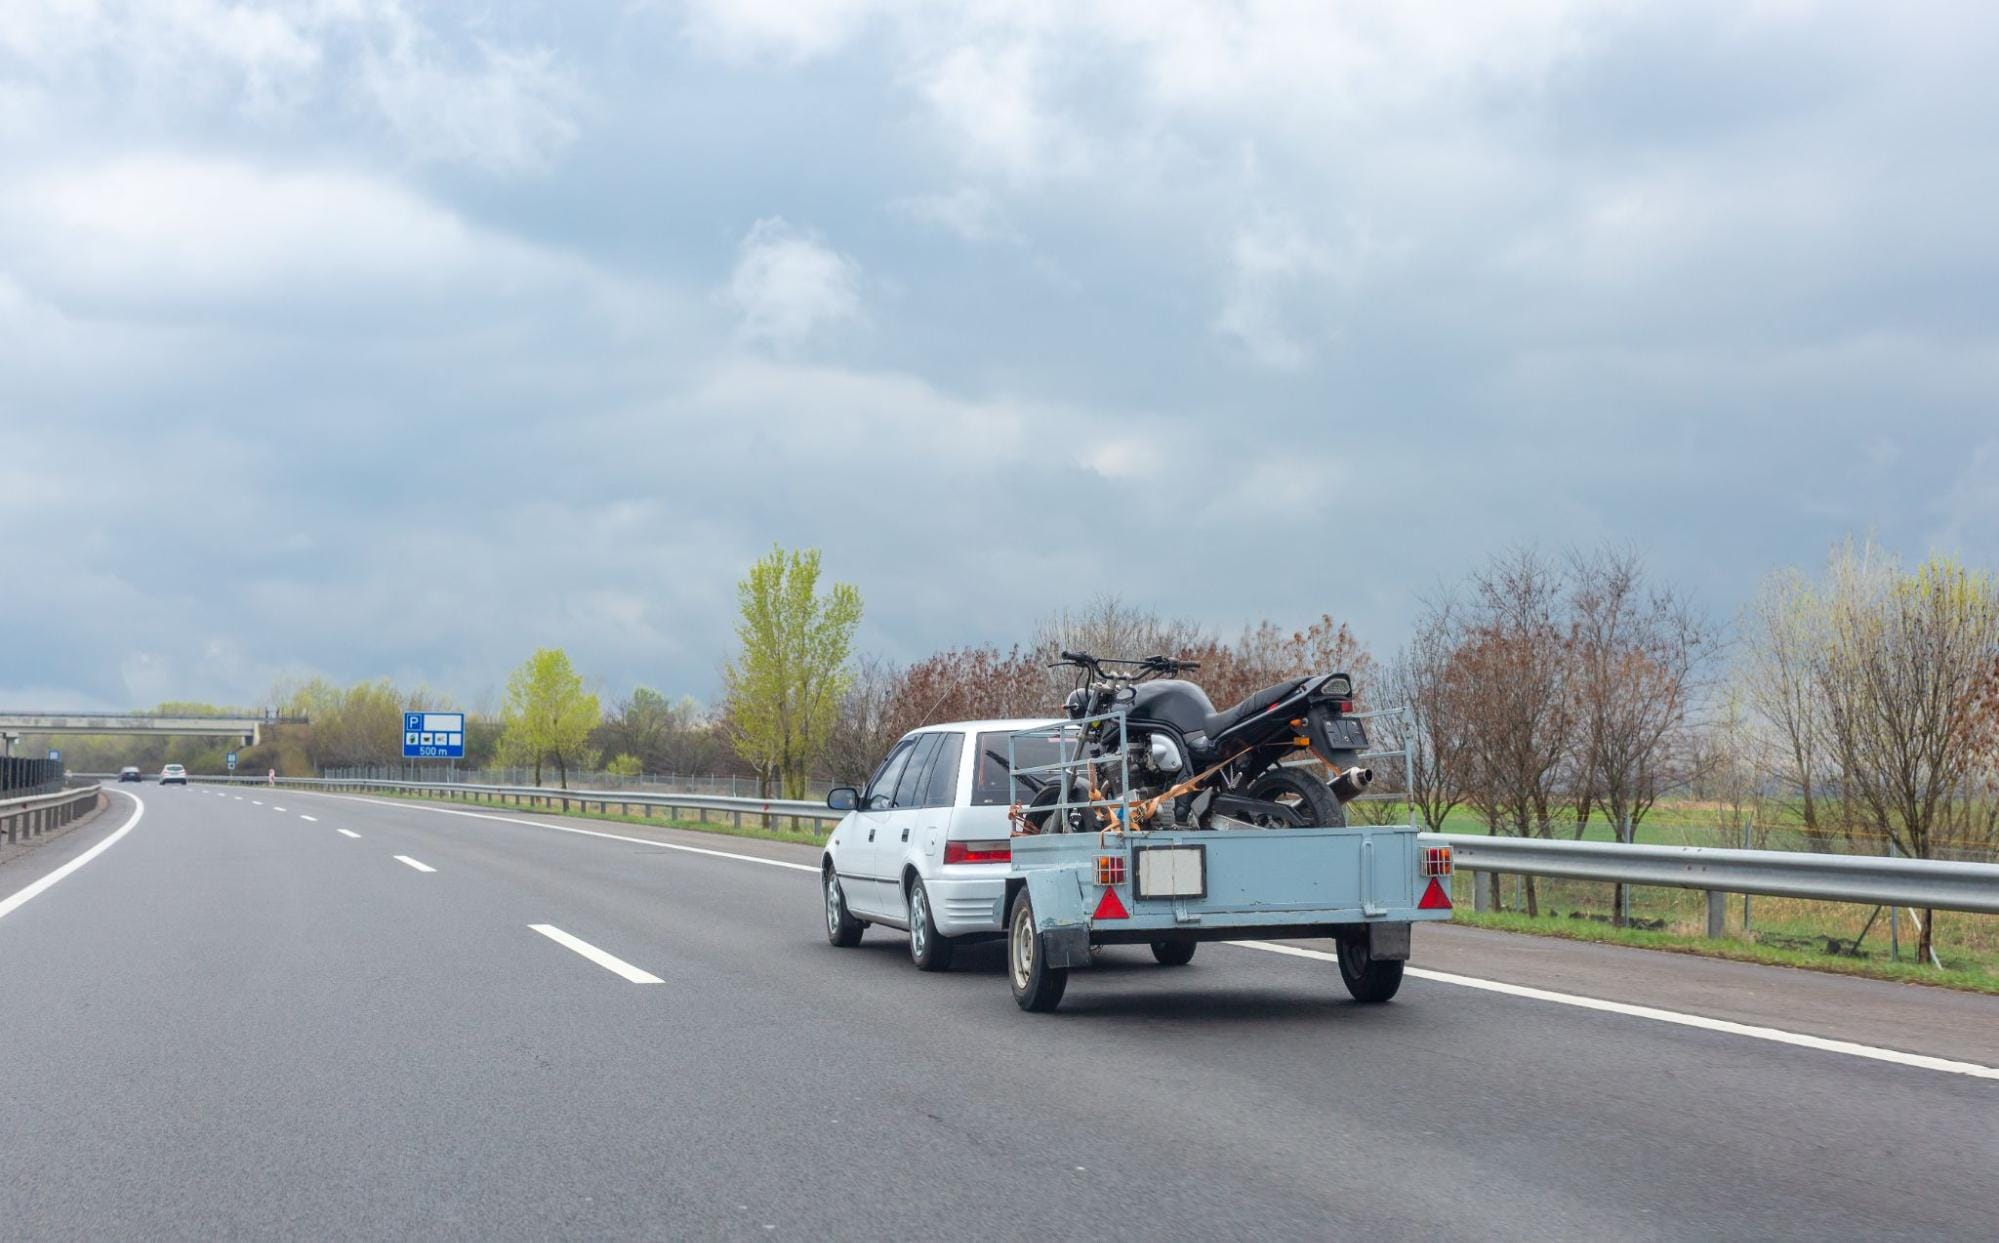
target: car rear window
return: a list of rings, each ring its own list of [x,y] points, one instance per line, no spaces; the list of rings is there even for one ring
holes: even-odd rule
[[[991,732],[978,735],[978,753],[971,804],[977,806],[1003,805],[1011,802],[1009,783],[1009,732]],[[1056,740],[1051,737],[1024,736],[1012,739],[1014,761],[1024,767],[1035,767],[1055,763],[1060,757]],[[1039,785],[1053,778],[1055,774],[1043,774],[1036,778],[1023,778],[1021,796],[1024,801],[1030,798]]]

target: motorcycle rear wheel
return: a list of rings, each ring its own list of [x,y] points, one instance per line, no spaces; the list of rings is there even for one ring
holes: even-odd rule
[[[1346,821],[1343,806],[1327,784],[1305,770],[1279,767],[1260,777],[1247,790],[1248,797],[1274,803],[1288,819],[1288,824],[1273,815],[1263,827],[1345,827]]]

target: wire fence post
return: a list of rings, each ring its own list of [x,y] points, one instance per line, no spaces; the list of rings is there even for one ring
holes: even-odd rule
[[[1889,915],[1891,961],[1899,961],[1899,930],[1900,908],[1890,906]],[[1900,855],[1895,843],[1891,837],[1887,846],[1888,856],[1892,858]]]
[[[1751,928],[1751,895],[1744,893],[1742,897],[1742,926],[1745,937],[1749,935]],[[1741,848],[1746,850],[1751,848],[1753,821],[1753,815],[1746,819],[1742,827]]]

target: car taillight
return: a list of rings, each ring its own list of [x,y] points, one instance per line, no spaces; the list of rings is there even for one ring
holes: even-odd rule
[[[1425,848],[1423,876],[1428,877],[1443,877],[1451,875],[1453,869],[1452,848],[1447,846]]]
[[[1010,842],[1004,840],[994,841],[964,841],[953,840],[945,842],[944,864],[963,864],[1010,863]]]

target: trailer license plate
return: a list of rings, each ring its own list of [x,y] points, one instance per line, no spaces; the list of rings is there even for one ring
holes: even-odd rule
[[[1144,898],[1167,897],[1204,897],[1206,892],[1204,846],[1140,848],[1136,853],[1137,863],[1136,897]]]

